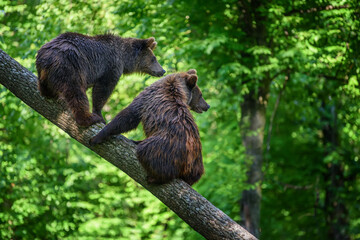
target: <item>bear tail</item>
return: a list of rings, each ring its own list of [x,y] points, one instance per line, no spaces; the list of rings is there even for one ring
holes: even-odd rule
[[[179,177],[180,173],[180,166],[181,160],[186,158],[186,150],[185,145],[180,147],[179,139],[171,138],[170,136],[154,135],[144,140],[137,145],[137,155],[138,159],[142,165],[146,170],[148,175],[147,179],[149,183],[155,183],[159,184],[166,183],[174,179]]]

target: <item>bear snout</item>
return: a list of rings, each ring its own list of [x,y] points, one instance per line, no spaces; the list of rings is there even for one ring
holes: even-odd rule
[[[162,76],[167,72],[163,69],[162,69],[160,77],[161,76]]]
[[[210,105],[206,103],[207,104],[200,109],[205,112],[210,108]]]
[[[210,105],[208,103],[205,111],[207,111],[210,107]]]
[[[164,75],[166,71],[163,69],[162,69],[159,71],[154,72],[154,76],[159,77],[163,76]]]

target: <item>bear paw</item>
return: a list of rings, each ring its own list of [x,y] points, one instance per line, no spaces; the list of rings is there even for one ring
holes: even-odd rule
[[[78,125],[82,126],[83,127],[88,127],[96,123],[100,123],[101,122],[105,124],[106,124],[105,120],[103,118],[96,114],[92,113],[91,115],[85,118],[78,117],[75,119]]]

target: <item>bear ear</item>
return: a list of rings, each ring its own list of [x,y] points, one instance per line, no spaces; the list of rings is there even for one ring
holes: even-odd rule
[[[151,46],[150,47],[151,50],[154,50],[156,48],[157,44],[157,42],[153,42]]]
[[[146,39],[146,46],[153,50],[153,48],[154,50],[157,44],[157,42],[156,42],[154,37],[149,37],[151,38]]]
[[[196,85],[198,78],[196,75],[192,74],[191,75],[187,75],[186,80],[186,85],[190,88],[188,89],[193,89]]]
[[[186,72],[189,74],[197,74],[197,71],[195,69],[191,69]]]

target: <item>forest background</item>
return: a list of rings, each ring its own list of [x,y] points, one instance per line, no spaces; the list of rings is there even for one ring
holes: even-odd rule
[[[63,32],[71,31],[90,35],[112,33],[125,37],[147,38],[154,36],[158,44],[155,54],[167,73],[197,68],[199,79],[198,84],[211,107],[208,112],[194,115],[200,131],[206,175],[193,187],[214,204],[261,239],[360,239],[360,90],[359,86],[360,26],[360,12],[357,0],[339,1],[312,0],[290,1],[281,0],[269,1],[239,0],[203,1],[146,1],[142,0],[106,1],[85,0],[81,1],[20,1],[0,0],[0,48],[35,73],[35,54],[41,46]],[[0,85],[0,239],[204,239],[148,192],[122,172],[71,138],[22,102],[5,88]],[[158,78],[135,74],[121,78],[103,112],[108,122],[143,89]],[[143,140],[144,136],[140,128],[125,135],[130,139]]]

